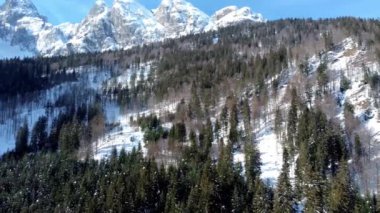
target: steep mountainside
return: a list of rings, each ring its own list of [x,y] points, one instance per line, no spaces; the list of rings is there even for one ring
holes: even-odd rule
[[[94,209],[100,212],[110,210],[162,212],[193,210],[197,212],[219,212],[222,207],[228,212],[350,212],[354,209],[363,212],[378,209],[380,150],[380,20],[345,18],[323,20],[299,19],[286,19],[257,24],[248,23],[227,27],[214,32],[206,32],[125,50],[47,58],[0,60],[0,96],[0,154],[5,153],[0,159],[0,182],[2,210],[13,212],[31,208],[39,212],[64,211],[80,212],[83,208]],[[155,20],[154,15],[132,0],[119,0],[111,8],[118,17],[126,16],[124,26],[127,34],[142,19],[146,27]],[[113,22],[112,15],[103,16],[107,10],[101,0],[91,13],[104,23]],[[227,8],[212,19],[219,20],[236,13],[237,8]],[[67,24],[59,27],[73,31],[81,27]],[[91,25],[91,21],[83,21],[82,28]],[[117,41],[116,33],[108,36]],[[74,39],[76,33],[65,33]],[[160,33],[161,24],[156,29]]]
[[[7,0],[2,6],[0,10],[0,30],[0,34],[2,39],[8,42],[12,45],[16,45],[21,47],[23,49],[34,50],[37,40],[38,42],[39,33],[44,30],[52,26],[46,23],[46,19],[39,14],[35,6],[28,0]]]
[[[76,26],[73,27],[68,24],[69,28],[61,28],[63,32],[67,32],[67,34],[70,38],[69,42],[68,42],[73,52],[77,52],[81,53],[86,52],[92,52],[96,51],[100,49],[105,50],[115,49],[116,42],[113,33],[113,29],[112,24],[110,20],[109,13],[109,9],[105,3],[105,2],[101,0],[97,0],[95,4],[83,21]],[[73,28],[72,32],[69,31]]]

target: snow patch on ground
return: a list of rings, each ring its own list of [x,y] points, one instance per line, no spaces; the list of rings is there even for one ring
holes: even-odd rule
[[[141,64],[137,67],[133,66],[123,71],[121,71],[121,74],[116,77],[112,78],[108,80],[106,86],[107,88],[112,87],[116,87],[114,86],[120,85],[123,87],[129,86],[127,87],[131,88],[133,86],[137,86],[131,83],[136,84],[140,81],[142,81],[146,80],[151,72],[152,67],[153,63],[151,62],[147,62],[149,63],[143,63]],[[130,81],[133,80],[134,82]]]
[[[144,134],[139,127],[134,127],[130,124],[129,120],[129,116],[122,116],[120,119],[120,126],[115,128],[104,136],[99,139],[95,144],[95,154],[94,159],[99,160],[109,157],[109,156],[114,148],[120,152],[123,148],[127,152],[131,152],[134,148],[137,149],[140,145],[144,153],[147,153],[143,142],[144,140]]]
[[[260,150],[262,165],[262,176],[261,174],[262,179],[271,181],[269,183],[276,183],[277,179],[280,174],[283,162],[282,155],[283,151],[282,150],[282,145],[278,142],[277,137],[274,132],[270,127],[265,127],[258,135],[257,141],[258,145],[258,149]]]
[[[147,110],[130,113],[123,115],[118,111],[118,107],[106,107],[107,116],[111,115],[113,119],[112,122],[118,125],[114,128],[108,132],[94,143],[94,158],[98,160],[109,157],[109,156],[114,148],[118,150],[119,152],[124,148],[126,152],[131,152],[135,148],[136,150],[140,146],[145,157],[147,153],[146,145],[144,142],[144,132],[138,127],[132,124],[130,118],[136,120],[138,116],[146,115],[145,116],[154,114],[159,117],[163,115],[163,113],[174,113],[179,102],[175,102],[173,103],[162,103],[155,106]],[[166,123],[162,126],[167,129],[173,125],[170,123]],[[109,117],[107,117],[107,121],[110,122]]]

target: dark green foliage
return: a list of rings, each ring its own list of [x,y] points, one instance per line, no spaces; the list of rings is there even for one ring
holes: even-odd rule
[[[355,137],[354,147],[355,153],[356,158],[359,159],[362,157],[363,153],[363,149],[361,141],[359,135],[356,134]]]
[[[252,192],[254,188],[256,183],[255,182],[260,178],[261,172],[261,167],[262,165],[260,159],[260,154],[255,145],[256,144],[247,143],[245,146],[245,165],[246,175],[250,189]]]
[[[31,150],[35,152],[48,149],[47,139],[48,135],[47,130],[47,117],[40,117],[34,126],[31,135],[31,140],[30,142]]]
[[[346,76],[342,75],[341,78],[340,86],[340,90],[341,92],[345,92],[347,90],[351,88],[351,82]]]
[[[148,142],[156,142],[161,138],[163,137],[165,133],[161,125],[161,123],[157,116],[153,115],[148,115],[150,116],[139,118],[138,121],[137,121],[139,125],[144,132],[144,140]]]
[[[380,78],[379,74],[376,73],[372,75],[369,78],[369,82],[372,89],[378,89],[380,85]]]
[[[295,87],[294,89],[293,87],[291,94],[292,94],[291,105],[288,114],[288,118],[287,123],[288,121],[287,128],[287,147],[291,152],[292,154],[295,150],[295,138],[297,131],[298,108],[297,93]]]
[[[210,120],[208,118],[206,125],[203,125],[199,137],[199,147],[204,156],[208,156],[213,142],[214,140],[214,134],[212,124]]]
[[[75,73],[57,72],[53,72],[50,67],[52,66],[48,60],[38,59],[17,59],[3,60],[0,61],[0,74],[8,77],[0,79],[0,99],[5,98],[11,97],[15,95],[24,95],[28,93],[46,89],[63,82],[76,80]]]
[[[249,100],[243,100],[241,104],[242,110],[243,119],[244,123],[244,127],[246,132],[249,133],[251,132],[251,112],[249,102]]]
[[[220,117],[220,121],[221,121],[223,126],[226,128],[227,128],[228,122],[228,110],[227,106],[224,106],[222,109],[222,111]]]
[[[230,114],[229,125],[230,123],[229,140],[233,143],[237,143],[239,139],[238,126],[238,110],[236,105],[234,104],[231,109]]]
[[[184,123],[178,123],[174,125],[173,126],[169,133],[169,138],[173,140],[175,140],[181,142],[185,142],[186,140],[186,127]]]
[[[59,148],[63,153],[68,154],[72,153],[79,148],[80,142],[80,127],[78,123],[74,122],[75,123],[69,124],[63,125],[63,126],[60,132],[59,141]]]
[[[317,69],[317,74],[318,92],[317,90],[318,95],[322,95],[322,94],[326,93],[327,89],[327,83],[329,82],[329,78],[327,72],[327,68],[328,68],[326,63],[321,63]]]
[[[293,194],[292,185],[290,184],[289,173],[289,157],[288,153],[286,149],[284,149],[283,160],[283,165],[281,173],[278,179],[278,184],[277,189],[275,194],[274,205],[274,212],[276,213],[280,213],[282,212],[286,213],[290,213],[294,211],[293,208],[294,201],[293,200],[294,196]]]
[[[274,130],[278,138],[279,137],[281,136],[281,132],[283,129],[283,123],[284,121],[280,108],[277,108],[275,112],[275,119]]]
[[[15,149],[16,155],[21,156],[28,152],[28,147],[29,133],[29,129],[27,123],[25,122],[23,126],[18,130],[16,138],[15,147],[16,145]]]
[[[201,102],[198,94],[197,85],[194,81],[191,88],[191,97],[189,107],[189,117],[193,119],[196,118],[202,118],[203,114]]]
[[[346,101],[344,105],[344,110],[345,116],[348,114],[354,114],[355,112],[355,108],[350,102]]]
[[[375,194],[371,195],[368,192],[364,197],[361,195],[356,195],[355,203],[355,207],[354,212],[357,213],[374,213],[378,212],[377,205],[377,199]]]
[[[340,165],[339,171],[337,175],[332,181],[332,186],[329,196],[329,211],[332,212],[350,212],[354,209],[355,199],[355,193],[352,184],[351,178],[348,170],[348,166],[346,162],[341,162],[341,167]]]

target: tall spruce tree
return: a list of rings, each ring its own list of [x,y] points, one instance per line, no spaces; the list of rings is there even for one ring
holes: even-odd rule
[[[342,160],[336,177],[335,176],[332,180],[331,190],[329,196],[329,210],[327,211],[334,212],[350,212],[354,209],[355,199],[355,192],[349,172],[348,166],[346,161]]]
[[[292,157],[294,155],[295,147],[295,139],[297,131],[298,110],[298,101],[297,92],[295,88],[292,88],[291,93],[291,105],[288,114],[287,133],[287,147],[289,150]]]
[[[291,182],[290,184],[289,171],[289,155],[287,150],[285,147],[283,155],[283,164],[282,168],[281,173],[278,179],[278,183],[275,195],[274,208],[274,212],[277,213],[290,213],[294,211],[293,206],[294,203],[293,198],[294,197]]]
[[[40,117],[34,126],[32,132],[31,139],[30,144],[31,142],[31,150],[35,152],[39,151],[44,149],[47,143],[47,139],[48,135],[47,130],[47,117],[43,116],[45,117]]]
[[[27,122],[25,122],[22,127],[18,130],[16,138],[15,149],[16,153],[18,156],[22,156],[24,154],[28,151],[28,146],[29,130]]]

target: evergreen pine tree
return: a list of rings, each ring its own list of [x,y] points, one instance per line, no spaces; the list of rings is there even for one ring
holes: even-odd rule
[[[361,140],[360,139],[359,135],[356,134],[355,137],[355,146],[354,148],[355,152],[355,156],[357,160],[361,158],[363,153],[362,148]]]
[[[350,212],[354,209],[355,199],[355,195],[351,179],[348,168],[347,162],[343,161],[341,161],[339,169],[336,177],[333,178],[332,183],[331,190],[329,196],[329,211],[332,212]]]
[[[256,144],[247,143],[245,146],[245,167],[247,182],[249,191],[253,192],[255,190],[254,187],[255,187],[257,178],[259,178],[261,174],[261,163],[260,154],[255,145]]]
[[[295,88],[293,88],[291,92],[292,97],[291,100],[291,105],[288,114],[287,134],[287,147],[290,151],[292,157],[295,150],[295,138],[297,131],[298,110],[297,101],[297,93]]]
[[[232,143],[234,143],[238,142],[238,140],[239,136],[237,126],[238,128],[238,110],[236,104],[234,104],[230,112],[230,121],[229,119],[230,127],[229,138]]]
[[[44,149],[47,142],[47,135],[48,137],[47,128],[47,117],[40,117],[34,126],[32,131],[31,138],[31,142],[30,140],[31,146],[31,150],[34,152],[40,151],[40,150]]]
[[[265,185],[261,180],[260,177],[257,177],[255,181],[255,189],[252,200],[252,211],[255,212],[272,212],[272,199],[269,191]]]
[[[63,153],[68,154],[72,153],[79,148],[80,143],[79,126],[79,125],[75,123],[73,124],[67,124],[63,126],[61,132],[60,131],[59,143],[59,147],[60,149]]]
[[[280,138],[280,137],[282,130],[283,119],[282,115],[281,110],[278,106],[275,112],[275,121],[274,130],[278,138]]]
[[[326,185],[325,181],[321,175],[317,172],[315,172],[311,170],[311,166],[305,166],[307,167],[306,172],[306,178],[305,195],[307,199],[307,201],[305,207],[305,212],[326,212],[326,205],[325,201],[326,193]]]
[[[28,150],[28,145],[29,129],[27,123],[25,122],[23,126],[19,129],[17,133],[15,146],[16,146],[15,150],[17,155],[20,156],[21,156],[27,152]]]
[[[283,164],[281,173],[278,179],[278,183],[277,188],[275,195],[274,206],[274,212],[277,213],[289,213],[293,212],[293,197],[292,186],[290,182],[289,175],[289,162],[288,164],[289,157],[286,148],[284,149],[283,158]]]

